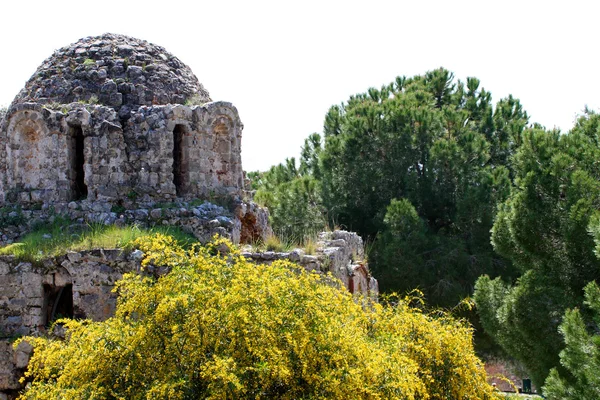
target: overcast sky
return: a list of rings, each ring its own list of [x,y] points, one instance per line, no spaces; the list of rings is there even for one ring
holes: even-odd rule
[[[0,106],[9,104],[43,60],[59,48],[85,37],[110,32],[141,38],[162,46],[189,65],[214,99],[230,101],[237,107],[244,125],[242,152],[243,165],[246,170],[264,170],[288,157],[297,156],[304,139],[312,132],[321,132],[324,115],[330,106],[347,100],[349,96],[390,82],[398,75],[412,76],[443,66],[464,81],[468,75],[477,77],[492,94],[494,102],[510,94],[520,98],[532,121],[567,131],[586,104],[596,111],[600,105],[600,76],[597,45],[600,28],[597,2],[571,1],[385,1],[369,0],[355,1],[217,1],[48,1],[4,1],[0,9]]]

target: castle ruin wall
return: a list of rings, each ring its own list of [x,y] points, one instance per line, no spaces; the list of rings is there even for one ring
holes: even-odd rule
[[[213,102],[200,106],[189,107],[182,105],[143,106],[131,112],[124,125],[116,111],[109,107],[74,103],[55,110],[36,103],[19,103],[9,109],[0,130],[0,204],[17,203],[26,207],[33,204],[49,204],[79,200],[118,202],[133,196],[143,196],[156,201],[169,201],[177,198],[190,199],[212,195],[240,197],[244,187],[241,159],[241,134],[243,127],[234,106],[226,102]]]
[[[46,259],[40,264],[20,261],[13,256],[0,256],[0,399],[11,398],[24,387],[18,382],[27,365],[32,349],[25,341],[13,349],[11,337],[42,334],[46,332],[52,321],[60,317],[87,318],[96,321],[102,321],[112,316],[116,308],[117,294],[113,292],[114,285],[127,272],[143,273],[158,276],[168,273],[168,267],[149,265],[143,272],[140,264],[144,254],[139,251],[128,252],[116,249],[98,249],[68,253],[63,256]],[[320,233],[315,255],[309,255],[298,249],[286,253],[246,251],[242,254],[252,262],[269,264],[278,259],[286,259],[296,263],[307,270],[317,273],[331,273],[346,288],[352,293],[358,293],[376,299],[378,292],[377,282],[370,274],[364,260],[362,239],[354,233],[342,231]]]

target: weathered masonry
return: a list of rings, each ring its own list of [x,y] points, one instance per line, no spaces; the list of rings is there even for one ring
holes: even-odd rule
[[[97,37],[89,37],[58,50],[40,66],[4,114],[0,113],[0,246],[14,242],[40,223],[53,221],[58,214],[68,221],[65,229],[80,228],[90,222],[119,225],[170,226],[194,235],[200,242],[206,242],[216,234],[238,243],[253,243],[272,235],[267,210],[244,198],[244,177],[241,162],[241,136],[243,127],[236,108],[228,102],[214,102],[189,68],[161,47],[122,35],[107,34]],[[162,266],[152,266],[141,272],[141,252],[112,249],[94,249],[49,258],[40,263],[26,262],[12,256],[0,256],[0,400],[12,400],[24,386],[19,382],[33,348],[24,341],[14,350],[11,343],[17,336],[44,334],[57,317],[87,318],[100,321],[112,316],[116,305],[115,283],[127,272],[150,273],[157,276],[169,272]],[[331,273],[352,293],[377,296],[377,282],[370,274],[364,258],[362,240],[354,233],[337,231],[320,234],[316,254],[310,256],[299,249],[284,253],[258,252],[246,247],[245,257],[258,263],[269,263],[277,259],[288,259],[315,273]],[[220,206],[204,200],[219,200]]]
[[[133,193],[146,195],[155,200],[170,200],[176,197],[193,198],[209,194],[236,195],[243,189],[243,175],[240,158],[241,134],[242,126],[235,108],[230,103],[212,102],[201,106],[189,107],[182,105],[143,106],[130,113],[130,119],[123,125],[113,109],[107,106],[70,104],[57,112],[37,103],[19,103],[11,107],[2,126],[0,142],[3,151],[0,155],[0,170],[4,172],[0,180],[0,202],[27,204],[49,202],[65,202],[81,200],[118,201]]]
[[[212,102],[207,92],[188,67],[161,47],[121,35],[106,34],[98,37],[85,38],[56,52],[42,64],[13,102],[0,124],[0,203],[18,203],[25,206],[30,204],[66,202],[81,200],[117,202],[133,195],[156,201],[168,201],[177,198],[190,199],[209,195],[239,196],[244,187],[241,159],[241,136],[243,127],[236,108],[228,102]]]
[[[32,349],[27,343],[22,343],[16,350],[11,347],[11,337],[46,333],[52,321],[60,317],[88,318],[97,321],[102,321],[113,315],[116,305],[116,294],[111,290],[125,272],[135,272],[159,276],[168,272],[168,268],[151,265],[142,271],[140,261],[143,255],[140,251],[128,252],[116,249],[98,249],[69,253],[65,255],[46,259],[42,266],[20,261],[12,256],[0,256],[0,400],[11,399],[24,387],[19,382],[29,359]],[[351,292],[376,297],[378,293],[378,283],[370,274],[364,260],[362,239],[354,233],[342,231],[320,233],[315,255],[306,255],[302,249],[295,249],[287,253],[244,251],[242,255],[256,263],[267,264],[280,259],[290,260],[310,271],[321,273],[331,273],[340,280],[340,284]]]

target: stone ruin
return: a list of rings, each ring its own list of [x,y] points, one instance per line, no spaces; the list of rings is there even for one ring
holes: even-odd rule
[[[9,107],[0,126],[0,204],[7,202],[24,205],[67,202],[81,200],[119,202],[134,196],[156,201],[169,201],[179,198],[188,199],[210,195],[241,196],[244,186],[241,158],[241,136],[243,127],[236,108],[228,102],[212,102],[208,93],[189,68],[162,47],[122,35],[106,34],[98,37],[88,37],[57,51],[40,66]]]
[[[106,34],[96,37],[87,37],[57,51],[39,67],[0,119],[0,221],[19,221],[6,224],[0,234],[0,244],[9,243],[29,230],[32,224],[47,221],[54,214],[66,215],[80,223],[96,222],[103,223],[176,224],[204,241],[217,232],[236,242],[253,241],[270,235],[266,210],[244,202],[244,175],[241,162],[241,137],[243,127],[236,108],[230,103],[212,101],[207,91],[188,67],[163,48],[144,41],[121,35]],[[201,210],[196,209],[198,198],[226,203],[233,223],[215,224],[213,219],[202,218]],[[161,213],[165,204],[178,212]]]
[[[113,316],[117,299],[112,290],[116,282],[128,271],[159,276],[168,273],[168,268],[152,264],[142,271],[141,264],[142,254],[139,250],[128,252],[117,249],[96,249],[69,253],[46,259],[40,265],[21,261],[12,256],[0,256],[0,400],[12,399],[24,386],[18,382],[27,365],[32,349],[25,341],[13,350],[11,337],[44,334],[52,321],[59,317],[89,318],[98,322]],[[258,251],[248,247],[243,249],[242,255],[253,262],[269,264],[275,260],[286,259],[296,263],[307,270],[322,273],[329,272],[340,279],[339,283],[353,293],[359,293],[376,298],[378,291],[377,281],[369,274],[364,258],[362,239],[354,233],[342,231],[321,233],[317,241],[315,254],[307,254],[301,249],[294,249],[288,252]]]
[[[204,242],[215,234],[230,238],[235,243],[252,243],[272,235],[267,211],[248,200],[241,162],[241,136],[243,127],[236,108],[228,102],[212,102],[208,93],[188,67],[161,47],[123,35],[105,34],[97,37],[88,37],[57,51],[40,66],[0,119],[0,246],[14,241],[40,223],[51,221],[57,214],[66,217],[79,226],[88,223],[158,225],[177,226]],[[104,321],[113,314],[116,303],[113,285],[126,272],[141,271],[139,253],[106,248],[72,253],[47,259],[39,265],[21,261],[12,256],[0,256],[0,400],[13,399],[22,387],[18,380],[27,364],[32,349],[26,342],[13,350],[11,337],[43,334],[57,315]],[[289,259],[311,271],[334,274],[350,292],[376,296],[379,288],[365,265],[362,241],[355,233],[338,231],[321,234],[316,255],[309,255],[298,249],[286,253],[258,252],[247,246],[243,255],[257,263],[269,263],[276,259]],[[149,273],[164,274],[161,266],[151,266]]]

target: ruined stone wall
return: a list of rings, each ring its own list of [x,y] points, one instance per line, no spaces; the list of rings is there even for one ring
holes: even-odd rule
[[[234,243],[249,243],[265,239],[273,233],[268,223],[269,214],[267,209],[261,208],[254,203],[234,202],[227,208],[207,202],[201,204],[180,201],[168,204],[152,202],[134,202],[129,200],[122,204],[126,207],[116,206],[107,202],[94,202],[84,201],[55,204],[51,207],[45,206],[41,209],[27,210],[6,207],[0,211],[0,246],[12,243],[39,225],[50,222],[58,216],[72,221],[71,228],[80,229],[94,223],[107,225],[151,227],[156,226],[174,226],[196,237],[200,242],[205,243],[216,234],[229,239]]]
[[[3,339],[0,339],[0,400],[4,400],[16,398],[18,391],[23,388],[19,381],[29,360],[30,352],[15,351],[12,346],[12,341]]]
[[[5,201],[5,181],[7,172],[6,165],[6,161],[7,139],[6,132],[2,128],[4,125],[5,110],[1,108],[0,113],[0,207]]]
[[[55,305],[63,296],[67,296],[66,292],[59,293],[60,289],[69,288],[68,296],[72,297],[70,316],[78,318],[89,318],[96,321],[101,321],[113,315],[116,304],[116,295],[112,292],[115,282],[119,280],[125,272],[140,271],[140,262],[142,255],[139,251],[131,253],[120,250],[99,249],[90,251],[71,252],[63,256],[47,259],[40,265],[18,261],[12,256],[0,256],[0,331],[4,337],[19,335],[34,335],[44,332],[48,323],[58,316],[61,309]],[[352,292],[373,296],[377,296],[377,281],[371,277],[363,260],[362,241],[356,234],[343,231],[321,233],[315,255],[307,255],[300,248],[284,253],[247,251],[243,253],[246,258],[255,262],[268,264],[277,259],[288,259],[311,271],[323,273],[329,272],[342,281],[343,285]]]
[[[68,287],[72,298],[72,317],[81,318],[88,318],[98,321],[106,319],[113,314],[116,304],[116,295],[111,292],[116,281],[120,279],[125,272],[138,271],[140,267],[139,260],[120,250],[100,250],[73,252],[61,257],[46,260],[42,265],[34,265],[28,262],[18,262],[11,256],[0,256],[0,330],[5,337],[20,335],[33,335],[44,332],[47,324],[59,315],[53,301],[59,301],[66,293],[59,294],[60,289]]]
[[[69,253],[63,256],[48,259],[40,265],[19,261],[11,256],[0,256],[0,400],[14,397],[22,387],[18,381],[26,366],[32,349],[27,343],[23,343],[16,349],[11,348],[12,337],[23,335],[33,335],[45,332],[49,322],[60,316],[67,316],[102,321],[113,315],[116,305],[116,294],[111,291],[125,272],[141,272],[141,260],[144,254],[139,251],[125,252],[121,250],[99,249]],[[358,235],[343,230],[319,234],[316,255],[307,255],[300,249],[285,253],[246,251],[243,256],[255,262],[270,263],[277,259],[288,259],[311,271],[321,273],[330,272],[342,281],[343,285],[353,293],[359,293],[376,298],[378,289],[376,280],[370,276],[364,258],[362,241]],[[150,266],[143,272],[157,276],[168,273],[168,269],[158,266]]]
[[[79,252],[71,252],[63,256],[47,259],[40,265],[18,261],[12,256],[0,256],[0,332],[5,336],[38,334],[44,331],[47,324],[57,314],[50,312],[53,307],[52,298],[57,301],[62,297],[57,290],[68,286],[72,297],[72,316],[79,318],[89,318],[97,321],[106,319],[113,314],[115,307],[115,294],[111,292],[115,282],[121,278],[123,273],[133,271],[140,271],[141,254],[124,252],[120,250],[99,249]],[[242,254],[250,260],[259,263],[270,263],[277,259],[288,259],[311,271],[324,273],[330,272],[341,281],[351,292],[377,296],[377,282],[370,275],[363,259],[362,241],[358,235],[343,231],[321,233],[315,255],[307,255],[300,248],[284,253],[247,251]]]
[[[314,271],[318,273],[330,273],[342,282],[342,285],[352,293],[357,293],[377,299],[378,293],[378,281],[371,276],[365,259],[363,242],[360,236],[353,232],[338,230],[331,232],[323,232],[319,234],[315,254],[306,254],[303,249],[295,249],[289,252],[275,252],[271,251],[257,252],[249,248],[242,254],[257,263],[265,263],[269,264],[274,261],[282,259],[289,260],[300,265],[309,271]]]
[[[181,105],[143,106],[125,116],[119,116],[114,109],[106,106],[78,104],[56,105],[59,109],[53,109],[34,103],[17,103],[10,107],[0,130],[0,203],[18,203],[26,207],[32,204],[51,204],[82,199],[117,203],[131,197],[143,197],[148,200],[169,201],[178,197],[188,199],[211,195],[240,197],[244,186],[241,162],[241,133],[243,128],[236,109],[230,103],[217,102],[191,107]],[[82,160],[78,161],[77,145],[82,146]]]
[[[3,169],[5,173],[2,178],[4,189],[4,197],[7,201],[29,203],[33,198],[37,201],[41,201],[45,197],[50,201],[57,201],[62,185],[66,179],[64,171],[68,171],[66,158],[62,156],[66,143],[61,127],[49,110],[44,110],[41,106],[34,104],[19,104],[13,108],[0,128],[4,141],[4,162]]]
[[[236,109],[230,103],[216,102],[199,107],[171,106],[142,107],[136,112],[132,112],[124,133],[129,151],[131,168],[135,182],[133,188],[137,193],[150,195],[156,197],[156,192],[166,194],[169,198],[177,196],[184,198],[202,197],[208,195],[239,196],[244,186],[241,159],[241,134],[243,128]],[[176,188],[174,172],[174,132],[181,132],[180,150],[180,185]]]
[[[116,305],[116,294],[112,292],[115,282],[122,278],[123,272],[140,271],[140,255],[135,253],[125,253],[120,250],[92,250],[70,253],[64,256],[46,260],[42,265],[33,265],[27,262],[19,262],[11,256],[0,256],[0,399],[15,395],[22,388],[19,379],[27,365],[32,349],[27,343],[23,343],[13,350],[11,337],[26,335],[35,335],[45,332],[49,322],[59,317],[89,318],[96,321],[102,321],[113,315]]]

